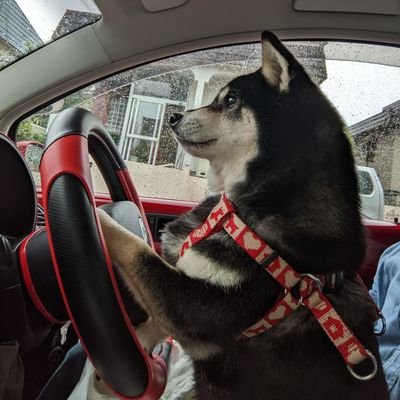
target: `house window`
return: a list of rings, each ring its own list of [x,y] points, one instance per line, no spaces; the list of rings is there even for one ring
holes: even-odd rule
[[[127,98],[122,97],[114,97],[110,100],[108,117],[106,125],[108,129],[116,144],[118,144],[119,140],[122,130],[128,101]]]

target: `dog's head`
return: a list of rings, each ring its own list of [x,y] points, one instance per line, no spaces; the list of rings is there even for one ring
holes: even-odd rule
[[[171,116],[170,123],[176,138],[189,153],[197,157],[208,159],[215,170],[223,175],[225,181],[230,179],[234,183],[244,180],[249,161],[254,160],[261,152],[264,160],[275,152],[288,153],[291,148],[299,150],[297,141],[305,142],[299,135],[293,136],[291,130],[285,133],[285,126],[290,122],[296,127],[296,121],[291,120],[294,105],[300,100],[298,94],[299,80],[302,88],[311,87],[320,92],[313,84],[302,67],[277,38],[271,32],[264,32],[262,36],[262,67],[254,73],[236,78],[220,90],[212,103],[205,107],[187,111],[182,114],[176,113]]]

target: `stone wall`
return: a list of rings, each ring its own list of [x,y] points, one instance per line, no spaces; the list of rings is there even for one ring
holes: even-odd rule
[[[187,172],[177,169],[151,165],[129,161],[126,161],[131,176],[140,196],[147,197],[155,197],[195,201],[200,201],[206,196],[207,190],[207,179],[191,176]],[[108,192],[104,181],[97,167],[93,163],[92,170],[93,185],[96,192]]]

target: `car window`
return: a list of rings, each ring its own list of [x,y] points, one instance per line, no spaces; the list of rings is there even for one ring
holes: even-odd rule
[[[370,195],[373,193],[374,187],[371,175],[364,171],[358,171],[358,175],[359,191],[361,195]]]
[[[97,21],[101,18],[101,14],[94,1],[90,0],[81,1],[75,0],[61,0],[53,1],[31,0],[0,0],[0,70],[6,67],[24,56],[45,45],[76,30],[93,23]]]
[[[170,116],[174,113],[203,106],[211,102],[220,88],[236,76],[254,71],[261,65],[259,43],[216,48],[167,58],[131,69],[90,85],[43,108],[21,122],[18,126],[17,141],[31,140],[44,143],[48,127],[59,111],[72,106],[83,107],[93,112],[106,126],[126,162],[141,195],[146,196],[199,201],[207,194],[208,162],[189,156],[174,139],[168,123]],[[400,122],[400,49],[392,47],[355,43],[320,41],[296,42],[286,43],[341,114],[348,127],[347,131],[359,169],[366,168],[360,176],[361,197],[378,188],[382,201],[369,199],[367,218],[391,219],[400,212]],[[93,164],[94,185],[97,192],[107,191]]]

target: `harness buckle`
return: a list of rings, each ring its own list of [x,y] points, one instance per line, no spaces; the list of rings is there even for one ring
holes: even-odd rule
[[[308,273],[307,273],[299,275],[302,277],[308,277],[316,283],[319,290],[322,291],[324,287],[324,283],[322,282],[321,278],[315,275]]]
[[[317,290],[322,291],[324,286],[324,284],[321,279],[321,278],[315,275],[308,273],[304,274],[301,274],[302,279],[303,278],[307,278],[311,279],[314,285],[310,288],[313,289],[309,291],[307,297],[309,296],[313,293],[315,289],[319,289]],[[302,294],[299,299],[299,303],[304,306],[303,299],[304,296]],[[301,282],[300,280],[300,284],[301,286]]]
[[[300,305],[305,306],[303,300],[308,297],[313,293],[315,289],[322,291],[324,287],[324,283],[321,278],[315,275],[309,273],[305,273],[300,275],[300,279],[295,286],[290,289],[285,288],[284,295],[285,296],[290,292],[292,293]],[[305,287],[301,286],[305,283]],[[309,279],[303,279],[307,277]]]

